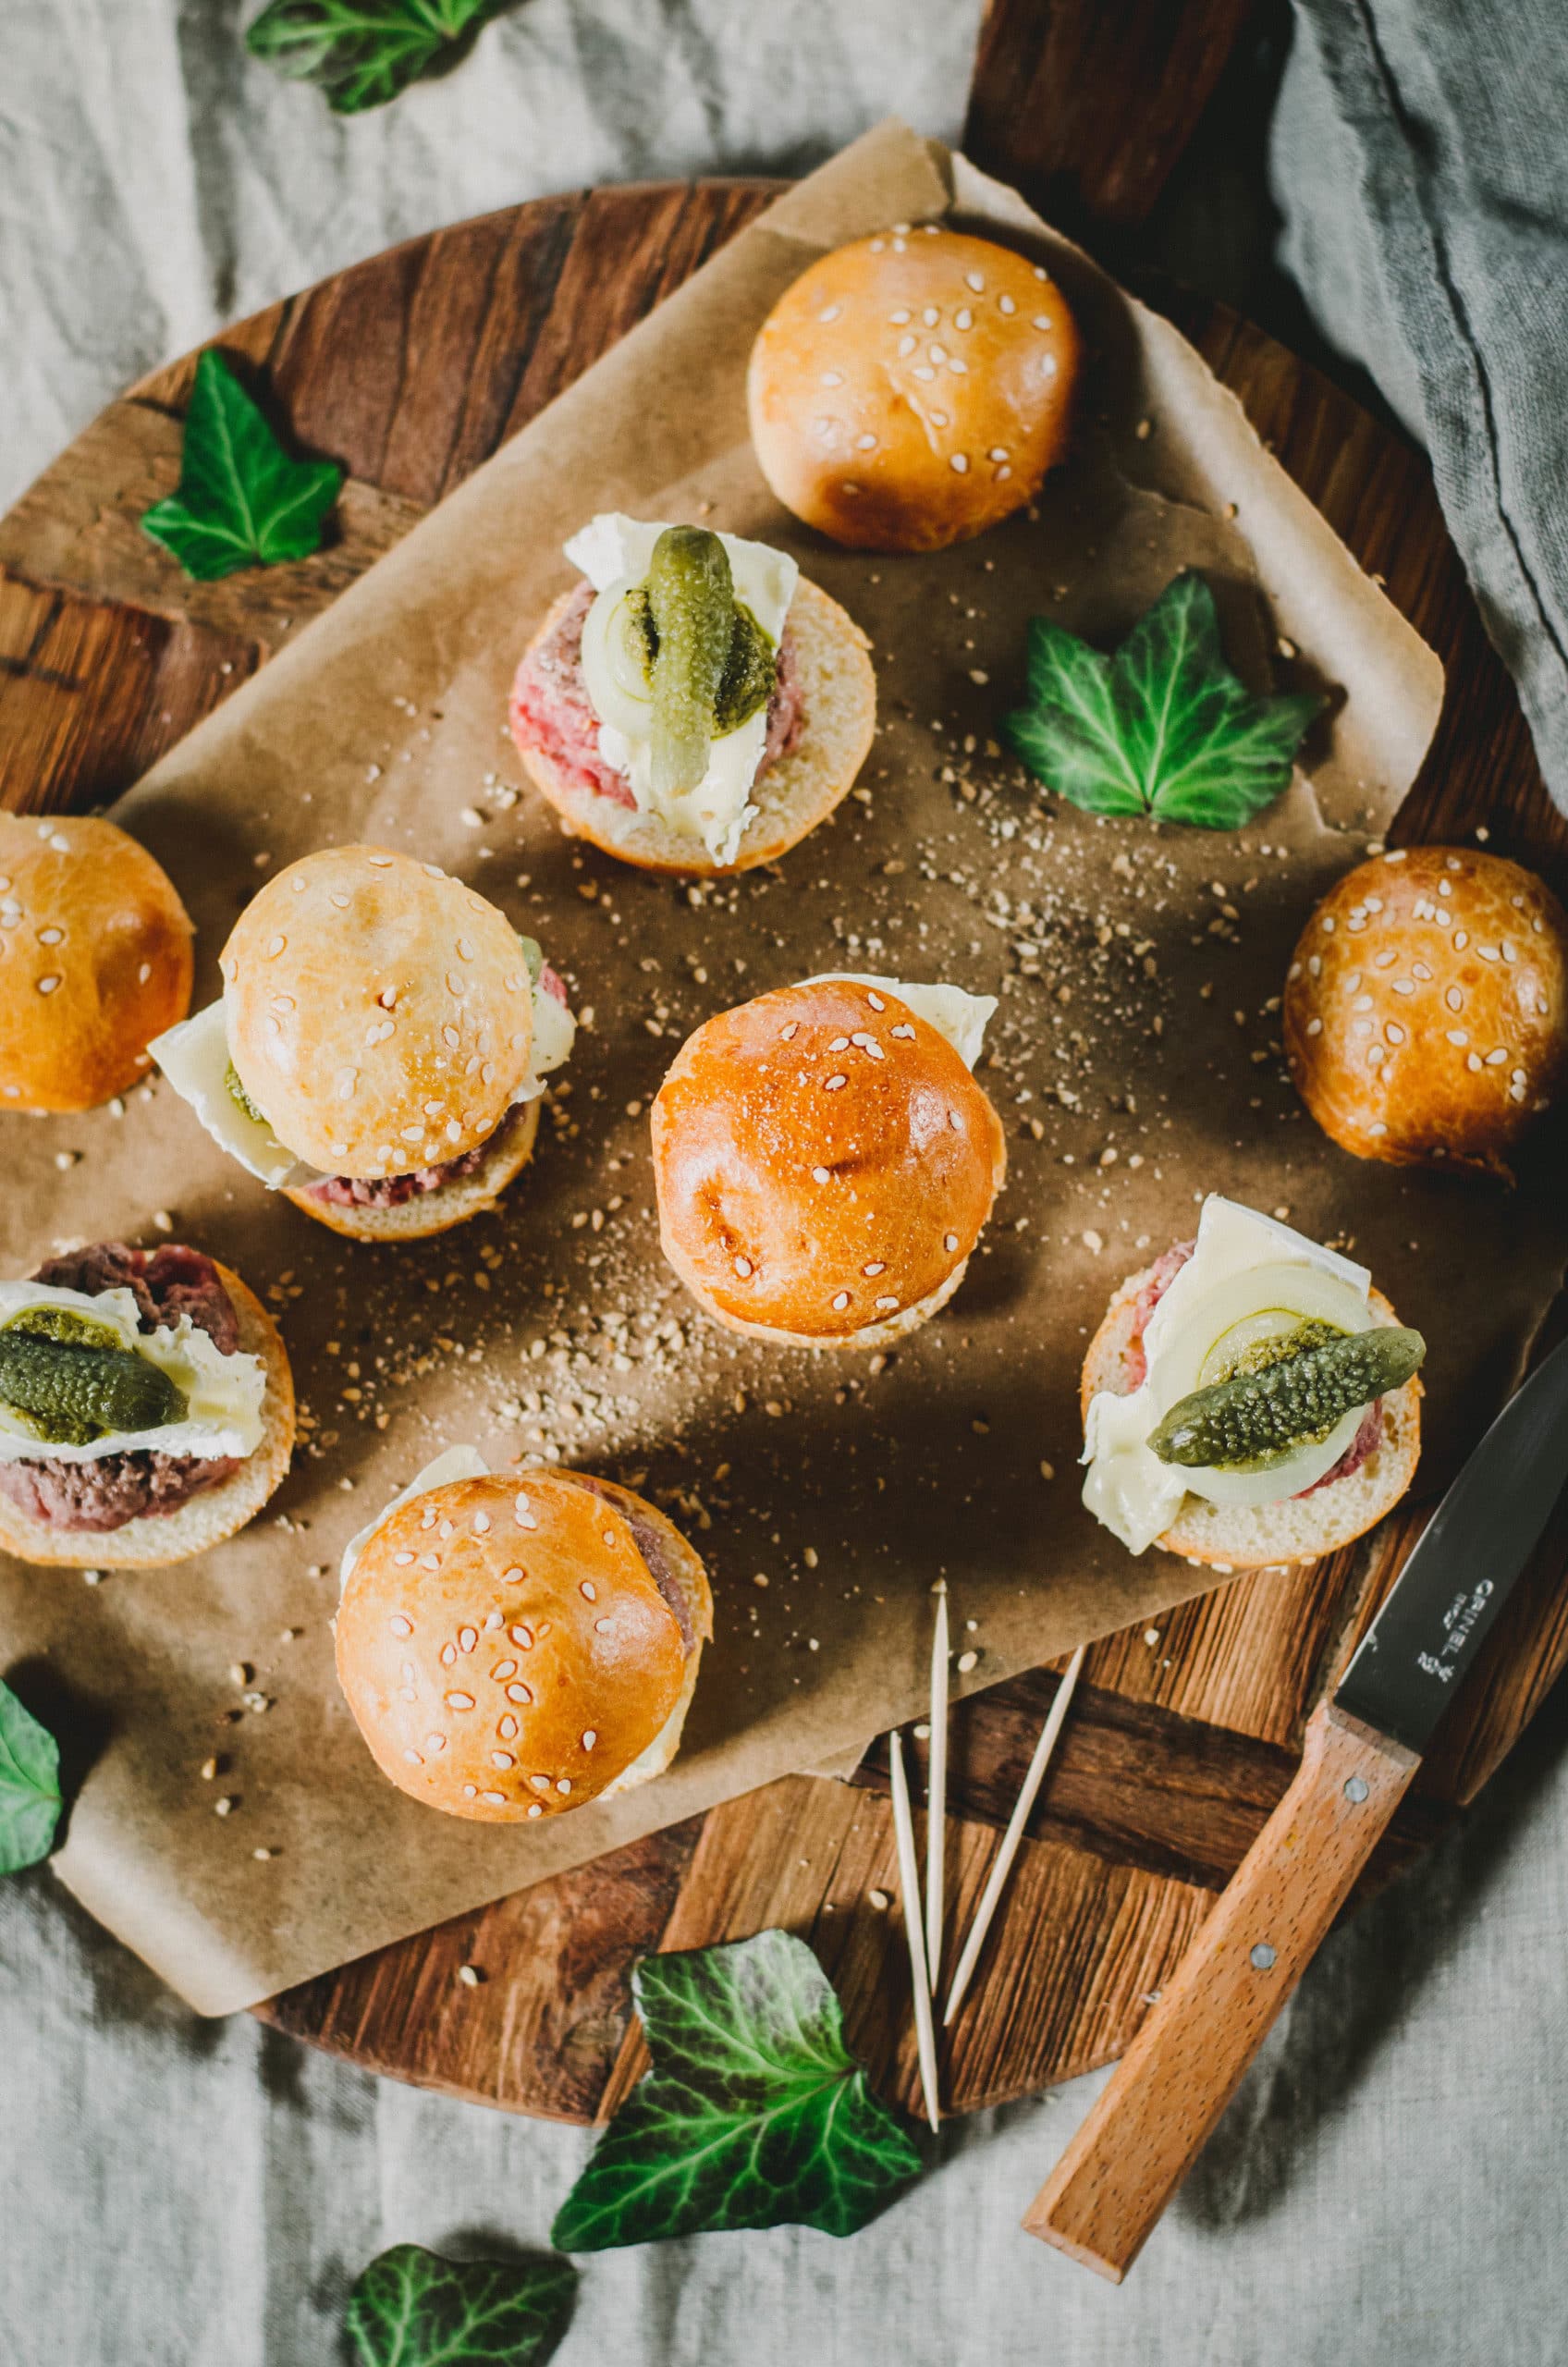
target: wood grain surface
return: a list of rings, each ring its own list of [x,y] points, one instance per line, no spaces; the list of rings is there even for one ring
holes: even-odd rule
[[[1025,2229],[1120,2283],[1193,2164],[1356,1882],[1382,1829],[1391,1821],[1419,1763],[1414,1751],[1362,1724],[1325,1699],[1308,1721],[1299,1771],[1165,1991],[1072,2138],[1023,2221]]]
[[[107,802],[767,201],[763,184],[710,182],[593,191],[510,209],[397,248],[227,331],[219,342],[300,445],[341,459],[351,472],[333,547],[298,565],[194,586],[138,530],[140,510],[172,485],[193,357],[170,364],[113,405],[0,523],[0,801],[59,809]],[[1033,2091],[1118,2055],[1293,1776],[1307,1712],[1395,1569],[1419,1515],[1408,1515],[1369,1547],[1283,1577],[1243,1579],[1096,1647],[983,1963],[946,2051],[944,2095],[960,2112]],[[627,1982],[635,1956],[784,1924],[808,1937],[841,1991],[851,2039],[885,2091],[911,2103],[917,2089],[889,1814],[875,1753],[854,1784],[800,1776],[306,1984],[263,2009],[276,2026],[370,2067],[512,2109],[583,2122],[608,2111],[643,2067]],[[1490,831],[1490,842],[1565,882],[1568,832],[1541,791],[1515,695],[1483,635],[1420,457],[1262,334],[1216,307],[1167,295],[1165,302],[1292,472],[1444,659],[1449,693],[1433,754],[1397,825],[1402,840]],[[1447,1734],[1399,1811],[1373,1872],[1378,1879],[1442,1829],[1494,1767],[1568,1656],[1568,1525],[1562,1516],[1492,1636]],[[1055,1679],[1044,1670],[967,1702],[953,1721],[947,1932],[962,1938]],[[1012,9],[996,8],[989,37],[1000,43]]]

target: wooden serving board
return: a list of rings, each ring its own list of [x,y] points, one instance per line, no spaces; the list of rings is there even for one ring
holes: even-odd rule
[[[395,249],[241,324],[222,337],[304,446],[342,459],[351,472],[335,547],[301,564],[201,587],[178,579],[136,524],[142,508],[173,486],[192,356],[156,373],[103,414],[0,524],[0,802],[42,809],[104,803],[766,202],[764,184],[713,182],[597,191],[512,208]],[[1372,1607],[1413,1530],[1408,1519],[1371,1548],[1290,1576],[1235,1581],[1160,1621],[1096,1644],[980,1978],[945,2054],[945,2098],[961,2111],[1030,2092],[1117,2055],[1291,1777],[1306,1710]],[[894,1851],[879,1749],[851,1783],[796,1777],[288,1992],[263,2010],[278,2028],[378,2070],[516,2110],[585,2122],[610,2110],[643,2066],[627,1981],[638,1956],[786,1925],[809,1937],[841,1992],[851,2040],[883,2090],[911,2102],[916,2083]],[[1299,482],[1444,659],[1449,694],[1432,757],[1399,820],[1399,839],[1465,837],[1477,830],[1565,884],[1568,829],[1547,803],[1512,686],[1484,639],[1420,457],[1276,344],[1220,309],[1183,299],[1175,314]],[[1487,1778],[1568,1656],[1565,1521],[1503,1615],[1447,1736],[1398,1819],[1375,1879],[1444,1829]],[[973,1699],[954,1716],[949,1930],[968,1922],[1056,1677],[1044,1670]]]

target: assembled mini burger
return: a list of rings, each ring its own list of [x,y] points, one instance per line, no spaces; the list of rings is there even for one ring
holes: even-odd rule
[[[1122,1284],[1090,1345],[1083,1370],[1086,1506],[1136,1554],[1154,1543],[1194,1561],[1239,1569],[1313,1559],[1347,1544],[1389,1512],[1410,1486],[1419,1452],[1421,1335],[1403,1327],[1364,1268],[1275,1220],[1214,1195],[1204,1203],[1196,1240],[1180,1244]]]
[[[734,872],[778,858],[831,813],[848,792],[870,747],[875,726],[876,684],[864,633],[779,550],[700,527],[661,525],[600,514],[565,546],[585,580],[549,608],[521,664],[510,701],[510,728],[530,776],[571,832],[643,868],[690,875]]]
[[[492,1473],[473,1448],[446,1451],[347,1548],[336,1634],[338,1677],[353,1715],[381,1771],[412,1797],[454,1815],[491,1822],[536,1821],[631,1788],[662,1772],[676,1755],[712,1620],[711,1594],[702,1561],[659,1511],[628,1490],[584,1474],[518,1466]]]
[[[292,1379],[281,1338],[263,1308],[236,1274],[193,1248],[167,1244],[151,1254],[109,1241],[55,1257],[30,1281],[0,1282],[0,1549],[30,1563],[124,1568],[166,1564],[202,1551],[241,1529],[265,1503],[287,1472],[296,1429]]]
[[[439,1233],[493,1206],[532,1155],[545,1078],[569,1057],[576,1031],[560,979],[484,897],[435,867],[376,847],[352,846],[312,853],[276,875],[245,910],[223,950],[223,999],[153,1043],[159,1065],[215,1139],[256,1177],[335,1230],[365,1240],[408,1240]]]
[[[876,1349],[918,1328],[956,1292],[1006,1172],[1001,1121],[971,1073],[996,1001],[945,986],[909,986],[885,978],[840,975],[778,989],[704,1023],[680,1050],[651,1112],[655,1178],[665,1256],[702,1306],[732,1330],[784,1344]]]
[[[150,853],[113,824],[93,817],[26,817],[0,813],[0,1111],[80,1113],[139,1083],[151,1066],[149,1040],[184,1018],[190,1004],[193,972],[191,926],[172,883]]]

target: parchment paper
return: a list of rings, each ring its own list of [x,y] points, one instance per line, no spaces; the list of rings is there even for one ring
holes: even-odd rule
[[[118,813],[172,870],[200,927],[199,1003],[233,917],[263,874],[312,847],[358,838],[411,849],[472,878],[563,967],[586,1029],[533,1165],[496,1216],[412,1249],[348,1245],[249,1182],[161,1085],[86,1120],[6,1121],[0,1271],[25,1272],[61,1238],[190,1239],[275,1294],[311,1423],[282,1495],[249,1532],[202,1561],[100,1584],[0,1562],[3,1664],[68,1727],[81,1784],[57,1870],[80,1898],[202,2011],[221,2012],[852,1745],[923,1703],[931,1583],[945,1575],[976,1686],[1166,1607],[1213,1579],[1158,1552],[1133,1562],[1078,1507],[1076,1383],[1084,1342],[1120,1276],[1190,1230],[1200,1194],[1217,1187],[1354,1248],[1428,1338],[1433,1478],[1507,1386],[1562,1269],[1565,1217],[1531,1175],[1512,1198],[1358,1165],[1324,1143],[1282,1079],[1275,1001],[1292,941],[1316,893],[1391,816],[1428,742],[1441,695],[1439,666],[1274,463],[1191,349],[965,163],[889,124],[797,188],[501,452],[149,775]],[[407,1801],[376,1773],[335,1686],[329,1625],[343,1541],[441,1446],[468,1439],[494,1458],[542,1453],[630,1478],[665,1503],[710,1559],[718,1623],[680,1760],[660,1783],[530,1831],[463,1826]],[[699,1318],[658,1258],[646,1152],[646,1107],[680,1040],[711,1011],[834,963],[1000,993],[983,1078],[1007,1120],[1012,1172],[985,1245],[950,1310],[884,1363],[742,1344]],[[509,677],[536,618],[569,576],[559,544],[592,510],[616,505],[776,539],[861,620],[876,643],[883,725],[858,796],[778,869],[697,895],[575,848],[526,791],[503,725]],[[822,546],[771,504],[746,443],[741,379],[750,339],[775,296],[820,249],[895,222],[936,215],[958,209],[1049,260],[1087,325],[1093,352],[1079,453],[1031,514],[962,549],[919,560],[862,558]],[[1042,608],[1089,632],[1121,631],[1179,567],[1196,562],[1218,581],[1237,662],[1261,682],[1281,637],[1297,652],[1278,673],[1332,685],[1339,706],[1288,799],[1239,838],[1096,822],[1054,804],[994,747],[998,716],[1018,694],[1024,619]]]

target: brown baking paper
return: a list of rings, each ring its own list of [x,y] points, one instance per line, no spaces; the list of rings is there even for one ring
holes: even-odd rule
[[[410,1249],[349,1245],[263,1191],[220,1153],[166,1086],[132,1095],[124,1115],[5,1123],[4,1271],[26,1272],[63,1236],[189,1239],[230,1261],[278,1308],[311,1422],[285,1490],[247,1534],[196,1563],[102,1583],[0,1563],[4,1664],[61,1707],[86,1766],[57,1870],[80,1899],[202,2012],[219,2013],[851,1746],[924,1704],[932,1582],[945,1576],[977,1686],[1170,1606],[1214,1579],[1157,1551],[1134,1562],[1078,1505],[1076,1386],[1083,1344],[1118,1279],[1193,1226],[1199,1195],[1215,1187],[1354,1248],[1428,1338],[1434,1469],[1505,1388],[1562,1266],[1564,1220],[1537,1187],[1501,1197],[1355,1164],[1325,1144],[1282,1081],[1273,998],[1313,896],[1392,815],[1428,742],[1440,700],[1439,667],[1269,457],[1190,347],[963,161],[887,125],[785,197],[424,521],[151,773],[119,812],[173,873],[199,925],[202,1002],[231,920],[263,876],[312,847],[361,838],[412,851],[473,880],[566,971],[585,1031],[534,1161],[496,1216]],[[375,1772],[334,1683],[330,1629],[343,1542],[441,1447],[467,1440],[496,1459],[543,1453],[637,1481],[672,1512],[710,1561],[718,1618],[680,1759],[656,1784],[528,1830],[467,1826],[407,1801]],[[835,963],[1000,993],[982,1077],[1006,1118],[1011,1171],[985,1245],[950,1309],[888,1358],[766,1351],[700,1318],[657,1256],[645,1110],[679,1042],[715,1009]],[[704,520],[786,545],[874,637],[883,725],[857,798],[777,868],[695,896],[577,848],[525,789],[504,727],[510,674],[537,618],[570,575],[559,546],[594,509]],[[747,445],[741,380],[752,336],[778,293],[822,249],[893,223],[960,212],[1047,260],[1083,315],[1093,350],[1078,453],[1028,517],[930,558],[871,558],[824,546],[772,505]],[[1032,611],[1115,633],[1185,564],[1219,585],[1232,652],[1260,682],[1279,635],[1296,647],[1289,678],[1330,685],[1338,705],[1289,798],[1239,838],[1089,819],[1047,797],[995,749]]]

